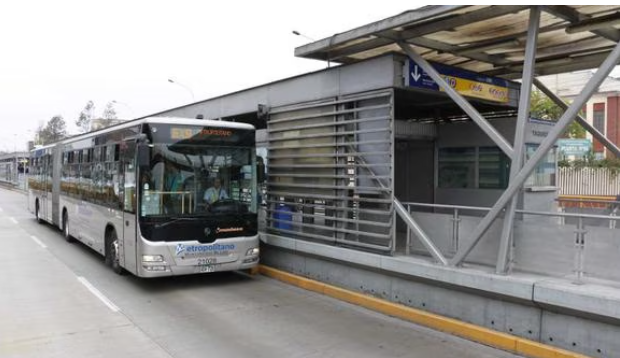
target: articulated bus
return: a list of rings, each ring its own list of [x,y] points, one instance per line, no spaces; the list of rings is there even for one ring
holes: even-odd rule
[[[257,267],[259,258],[255,140],[255,129],[252,125],[222,121],[156,117],[131,121],[57,142],[31,151],[29,176],[28,207],[39,222],[45,221],[59,227],[67,241],[78,240],[105,257],[105,262],[117,273],[129,272],[140,277],[154,277],[237,270],[252,270]]]

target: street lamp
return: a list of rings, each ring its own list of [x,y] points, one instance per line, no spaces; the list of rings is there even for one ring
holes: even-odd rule
[[[168,79],[168,82],[174,84],[176,84],[184,88],[188,91],[189,91],[192,97],[192,102],[195,102],[195,97],[193,91],[187,86],[183,84],[178,82],[171,79]]]
[[[313,42],[317,41],[316,40],[305,35],[295,30],[293,30],[292,33],[293,34],[297,36],[299,36],[305,38],[310,41]]]

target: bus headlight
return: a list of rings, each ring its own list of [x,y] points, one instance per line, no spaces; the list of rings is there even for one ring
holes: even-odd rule
[[[143,255],[142,258],[142,262],[148,262],[146,263],[155,262],[164,262],[164,259],[162,255]]]
[[[246,256],[255,256],[259,254],[259,248],[250,248],[252,249],[248,249],[246,253]]]

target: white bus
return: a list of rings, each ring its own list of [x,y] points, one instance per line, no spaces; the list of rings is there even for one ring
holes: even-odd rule
[[[258,266],[259,248],[257,221],[257,193],[254,127],[248,124],[220,121],[176,118],[147,118],[127,122],[104,129],[77,136],[33,150],[30,159],[28,206],[39,222],[46,221],[60,228],[67,241],[78,240],[103,255],[107,264],[118,274],[127,271],[139,277],[153,277],[236,270],[251,270]]]

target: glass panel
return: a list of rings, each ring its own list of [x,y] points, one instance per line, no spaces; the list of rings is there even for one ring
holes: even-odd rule
[[[475,188],[475,171],[476,153],[475,148],[443,148],[439,150],[438,181],[439,188]]]
[[[141,216],[197,214],[201,215],[230,214],[256,212],[256,199],[254,183],[255,168],[252,164],[254,155],[253,148],[212,146],[202,145],[156,144],[150,146],[150,167],[141,171],[140,186],[142,192],[141,207]]]
[[[526,181],[524,185],[526,187],[533,187],[556,186],[556,148],[552,148],[541,160],[530,176]],[[538,144],[526,144],[526,161],[529,160],[539,146]]]
[[[510,159],[497,147],[479,147],[479,188],[484,189],[504,189],[508,186],[510,166]]]

